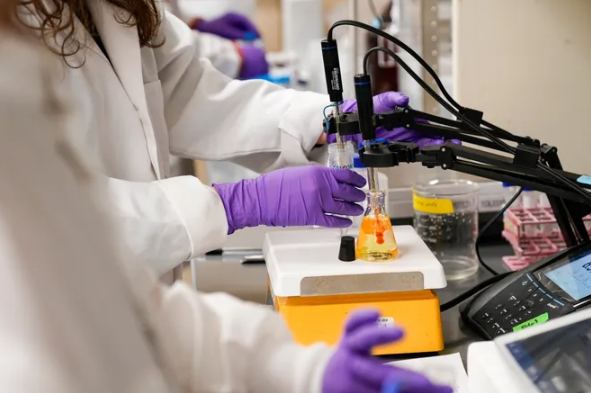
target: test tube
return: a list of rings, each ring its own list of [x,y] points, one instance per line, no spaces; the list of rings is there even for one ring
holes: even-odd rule
[[[522,198],[523,208],[533,214],[533,209],[537,208],[538,200],[538,192],[528,189],[524,189],[522,194]],[[528,237],[532,237],[536,235],[537,230],[536,225],[525,225],[525,233]]]
[[[547,208],[551,207],[547,194],[541,193],[539,199],[539,207],[546,212]],[[544,236],[551,236],[552,233],[554,228],[554,224],[541,224],[539,229],[541,234]]]

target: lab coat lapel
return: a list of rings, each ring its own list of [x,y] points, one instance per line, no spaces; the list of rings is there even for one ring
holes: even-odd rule
[[[141,50],[139,44],[139,36],[136,28],[118,22],[117,13],[121,11],[105,1],[97,0],[87,0],[92,16],[113,68],[128,96],[138,112],[142,123],[152,164],[158,178],[161,178],[161,169],[159,164],[157,144],[149,114],[143,83]]]

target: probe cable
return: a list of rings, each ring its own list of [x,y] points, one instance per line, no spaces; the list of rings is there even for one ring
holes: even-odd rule
[[[507,272],[494,276],[480,283],[453,299],[445,303],[440,305],[440,312],[444,312],[450,309],[468,299],[474,295],[485,289],[491,285],[499,281],[513,273],[514,272]]]
[[[480,253],[480,243],[483,235],[499,218],[503,216],[506,211],[517,199],[523,192],[523,188],[520,188],[515,194],[495,216],[491,219],[486,224],[479,233],[476,239],[475,244],[475,248],[478,259],[480,264],[488,271],[495,276],[499,274],[486,263],[484,261]]]
[[[383,47],[374,47],[365,54],[363,63],[364,67],[364,72],[366,75],[369,61],[369,56],[373,53],[379,51],[383,52],[393,57],[395,61],[399,62],[402,68],[418,83],[441,104],[453,114],[454,110],[447,108],[445,101],[435,92],[403,61],[390,49]],[[490,221],[489,220],[479,233],[475,242],[475,248],[479,263],[488,271],[496,277],[499,273],[489,266],[483,259],[480,253],[480,244],[483,234],[499,219],[521,194],[524,188],[521,188]]]
[[[498,145],[504,150],[511,154],[515,154],[516,149],[510,146],[489,132],[492,131],[509,136],[514,136],[511,133],[493,124],[483,120],[482,123],[491,129],[489,130],[479,126],[460,113],[464,108],[452,98],[435,72],[418,54],[402,41],[385,32],[363,23],[355,21],[345,20],[334,23],[328,31],[328,40],[332,40],[332,35],[333,29],[339,26],[348,25],[364,29],[382,37],[394,43],[403,49],[413,57],[432,77],[443,95],[449,101],[444,104],[442,97],[431,88],[415,73],[410,68],[401,58],[392,51],[386,48],[378,49],[393,57],[411,76],[418,83],[439,103],[447,110],[461,120],[468,126],[475,131],[479,133]],[[591,203],[591,195],[585,190],[577,184],[543,163],[539,161],[536,166],[550,175],[586,199]],[[378,51],[377,47],[370,50]],[[455,107],[450,110],[451,106]]]

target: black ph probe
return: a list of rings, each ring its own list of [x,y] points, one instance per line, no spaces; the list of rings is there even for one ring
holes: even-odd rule
[[[325,75],[327,86],[327,91],[329,95],[330,101],[336,104],[343,102],[343,91],[337,43],[336,40],[323,40],[321,43]]]
[[[374,116],[374,111],[372,89],[370,76],[365,74],[359,74],[354,77],[355,92],[357,103],[357,108],[359,123],[359,130],[362,135],[364,147],[359,152],[360,155],[367,154],[371,154],[372,147],[371,142],[376,139],[376,128]],[[378,188],[377,178],[374,167],[367,167],[368,177],[368,184],[370,191],[376,191]]]
[[[339,127],[340,117],[340,111],[339,106],[343,100],[343,90],[340,66],[338,54],[338,49],[336,40],[323,40],[321,43],[327,91],[331,102],[335,109],[336,140],[339,150],[344,149],[342,138]]]

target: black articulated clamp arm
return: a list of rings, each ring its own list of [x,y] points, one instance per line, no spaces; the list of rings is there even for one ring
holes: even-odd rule
[[[437,167],[478,176],[540,191],[548,195],[567,244],[570,246],[590,240],[581,218],[591,213],[591,192],[587,197],[578,193],[540,168],[537,163],[541,160],[565,177],[576,182],[582,175],[562,171],[556,149],[531,138],[495,132],[495,136],[508,142],[516,143],[515,154],[506,153],[495,143],[474,131],[462,121],[445,118],[415,110],[410,107],[397,107],[393,112],[380,114],[373,113],[373,106],[366,101],[373,99],[367,92],[371,90],[369,75],[357,75],[355,81],[359,113],[344,113],[340,115],[340,131],[342,135],[362,134],[364,140],[374,140],[376,128],[381,127],[389,130],[402,127],[425,133],[426,137],[440,137],[449,140],[460,140],[462,145],[449,141],[439,146],[428,146],[421,149],[416,143],[398,142],[382,142],[365,144],[359,151],[361,162],[367,167],[381,168],[397,166],[401,164],[418,162],[429,168]],[[482,119],[482,112],[467,110],[465,114],[474,123],[479,124]],[[334,132],[336,127],[328,126],[327,130]],[[493,151],[482,150],[469,145],[485,148]],[[328,122],[335,122],[334,118],[329,116]],[[591,188],[585,184],[580,185],[585,188]],[[372,112],[368,113],[370,107]]]
[[[333,30],[340,26],[352,26],[366,30],[390,41],[413,57],[435,81],[444,98],[434,90],[421,78],[393,51],[384,47],[371,48],[364,57],[364,73],[354,77],[358,113],[341,113],[337,110],[324,123],[328,133],[338,132],[340,136],[361,134],[364,142],[359,152],[361,161],[368,168],[397,166],[403,163],[419,162],[426,167],[438,167],[500,181],[546,193],[567,245],[572,246],[590,241],[582,218],[591,213],[591,196],[589,182],[579,181],[587,177],[563,171],[556,149],[535,139],[515,135],[483,119],[483,112],[461,106],[448,93],[433,69],[411,48],[403,42],[385,32],[363,23],[349,20],[334,23],[328,31],[327,39],[322,44],[325,73],[328,91],[332,102],[341,101],[343,92],[336,40],[333,39]],[[457,119],[450,119],[418,111],[410,107],[398,107],[391,113],[374,114],[371,80],[367,70],[369,56],[378,51],[384,52],[394,59],[418,84]],[[376,142],[376,130],[379,126],[389,130],[400,127],[425,133],[425,137],[443,138],[449,141],[439,146],[431,146],[420,149],[416,143],[394,142]],[[462,145],[451,142],[452,140],[462,141]]]

